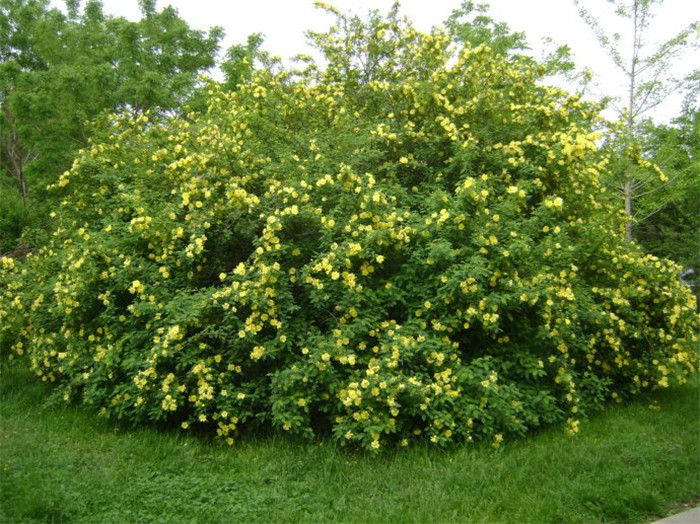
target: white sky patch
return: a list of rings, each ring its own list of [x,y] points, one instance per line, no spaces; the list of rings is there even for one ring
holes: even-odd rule
[[[217,25],[223,27],[226,33],[222,46],[222,51],[235,44],[244,43],[248,35],[261,32],[265,38],[264,49],[286,61],[297,54],[310,52],[304,34],[305,30],[323,31],[333,23],[333,17],[313,6],[313,0],[158,0],[157,9],[170,5],[176,8],[181,16],[193,28],[205,30]],[[600,48],[592,32],[578,16],[578,10],[571,0],[491,0],[489,15],[498,21],[506,22],[512,31],[524,31],[535,56],[541,56],[544,48],[543,39],[549,37],[556,43],[570,45],[578,67],[588,67],[597,74],[601,94],[624,96],[628,83]],[[700,20],[700,0],[665,0],[656,10],[656,16],[649,34],[650,43],[659,42],[669,38],[691,23]],[[432,26],[439,25],[461,4],[461,0],[402,0],[401,13],[409,17],[418,30],[429,31]],[[372,8],[386,13],[395,0],[325,0],[344,12],[349,11],[362,15]],[[141,18],[137,0],[103,0],[104,9],[108,13],[134,20]],[[680,113],[681,96],[671,98],[650,115],[658,121],[665,121]],[[700,65],[700,52],[696,51],[679,64],[674,74],[681,75]],[[595,14],[612,13],[611,6],[606,0],[583,0],[587,7]],[[616,18],[609,16],[602,21],[606,26],[625,34],[627,27],[615,27]],[[50,0],[53,6],[64,7],[63,0]]]

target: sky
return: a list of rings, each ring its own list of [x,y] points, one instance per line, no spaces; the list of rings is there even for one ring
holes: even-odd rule
[[[304,34],[305,30],[323,31],[333,23],[333,17],[313,6],[313,0],[158,0],[158,9],[172,4],[192,28],[206,30],[216,25],[223,27],[226,33],[222,46],[223,51],[233,44],[244,43],[248,35],[261,32],[265,38],[264,49],[286,60],[297,54],[310,52]],[[598,87],[592,91],[620,97],[626,93],[626,80],[617,71],[609,58],[599,47],[592,32],[580,18],[573,0],[491,0],[489,14],[493,18],[507,23],[512,30],[524,32],[535,56],[540,56],[544,48],[543,39],[550,38],[558,44],[567,44],[574,54],[576,64],[581,67],[588,67],[598,74]],[[676,34],[690,23],[700,21],[700,0],[666,0],[657,8],[649,43],[662,41]],[[454,9],[460,6],[462,0],[402,0],[400,12],[410,18],[419,30],[429,31],[432,26],[441,25]],[[324,0],[344,12],[350,11],[362,15],[372,8],[387,12],[395,0]],[[135,20],[141,17],[137,0],[103,0],[104,9],[107,13]],[[612,32],[616,30],[624,34],[625,27],[613,25],[615,21],[609,2],[605,0],[580,0],[592,11],[601,15],[601,22]],[[667,121],[680,112],[681,97],[673,97],[649,115],[658,121]],[[700,50],[696,50],[678,65],[677,73],[687,72],[692,65],[700,64]],[[52,0],[51,4],[58,7],[64,6],[63,0]],[[694,35],[694,41],[700,45],[700,32]],[[611,111],[606,116],[613,117]]]

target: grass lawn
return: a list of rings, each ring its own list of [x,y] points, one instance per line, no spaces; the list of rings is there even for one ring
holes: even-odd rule
[[[255,522],[568,522],[650,522],[682,507],[681,503],[696,502],[700,495],[700,418],[698,381],[625,406],[615,405],[592,417],[575,437],[567,436],[562,428],[552,428],[497,450],[487,445],[473,445],[442,451],[426,445],[390,452],[378,457],[352,453],[326,440],[310,443],[277,436],[246,439],[231,447],[205,439],[149,428],[131,429],[98,419],[85,409],[47,404],[48,387],[25,372],[6,366],[0,376],[0,522]],[[659,404],[660,410],[648,409],[651,402]]]

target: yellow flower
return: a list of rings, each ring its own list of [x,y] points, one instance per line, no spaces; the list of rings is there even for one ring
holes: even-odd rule
[[[494,436],[494,441],[492,444],[493,447],[498,448],[503,440],[503,436],[501,434],[497,434],[495,435]]]

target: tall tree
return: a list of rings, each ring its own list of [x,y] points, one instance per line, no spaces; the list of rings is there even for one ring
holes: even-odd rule
[[[251,79],[253,73],[256,60],[265,59],[266,55],[260,49],[264,40],[263,36],[259,32],[248,36],[245,44],[236,44],[229,47],[224,58],[221,63],[220,67],[225,76],[225,80],[224,84],[227,89],[232,90],[236,89],[238,85]]]
[[[637,210],[649,212],[639,205],[639,200],[648,197],[674,181],[649,164],[644,157],[644,146],[640,141],[643,137],[639,127],[650,110],[658,106],[672,93],[677,92],[688,85],[688,77],[677,78],[674,74],[678,61],[698,47],[699,42],[695,35],[697,22],[691,24],[661,44],[655,45],[649,41],[649,31],[655,18],[654,7],[663,5],[663,0],[606,0],[613,10],[612,15],[620,21],[616,26],[628,29],[628,38],[624,39],[619,33],[610,34],[606,32],[601,21],[602,16],[596,16],[579,0],[574,0],[584,21],[592,28],[600,45],[627,79],[626,96],[622,99],[612,99],[611,104],[620,116],[620,122],[610,143],[618,150],[616,177],[614,181],[623,198],[625,211],[629,218],[626,227],[626,238],[633,239],[633,222],[645,219]],[[611,14],[606,12],[605,17],[609,19]]]
[[[650,125],[644,129],[645,155],[649,156],[675,182],[654,193],[641,203],[640,212],[645,213],[646,219],[636,228],[636,238],[647,250],[657,255],[672,259],[686,267],[700,273],[700,236],[697,229],[700,224],[700,108],[686,105],[682,114],[669,125]]]
[[[0,0],[0,179],[5,186],[12,186],[25,202],[32,191],[36,191],[69,167],[77,149],[86,145],[91,132],[85,124],[105,112],[124,111],[137,112],[157,108],[165,111],[177,108],[192,90],[200,73],[214,65],[222,30],[216,27],[208,33],[192,30],[172,7],[156,11],[154,1],[141,1],[144,19],[134,22],[104,14],[100,0],[89,0],[82,9],[79,0],[66,1],[68,15],[50,6],[48,0]]]

